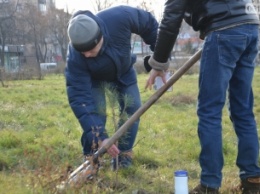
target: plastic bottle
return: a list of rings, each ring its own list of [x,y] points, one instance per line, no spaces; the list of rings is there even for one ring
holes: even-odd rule
[[[179,170],[174,172],[174,179],[175,185],[174,183],[175,188],[175,192],[173,193],[178,194],[188,194],[188,172],[184,170]]]

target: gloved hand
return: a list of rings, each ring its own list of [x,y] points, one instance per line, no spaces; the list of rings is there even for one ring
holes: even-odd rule
[[[144,62],[144,67],[146,71],[146,72],[150,72],[152,68],[148,62],[151,56],[149,55],[148,55],[143,58]]]

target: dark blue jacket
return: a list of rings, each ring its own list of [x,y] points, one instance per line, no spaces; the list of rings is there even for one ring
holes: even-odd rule
[[[89,142],[92,142],[93,136],[92,132],[93,127],[99,128],[99,136],[101,140],[107,138],[105,131],[105,125],[102,121],[95,108],[91,89],[93,80],[99,80],[103,81],[116,82],[127,86],[137,82],[136,75],[129,73],[136,59],[131,54],[131,37],[132,33],[140,35],[146,44],[150,45],[151,50],[153,51],[155,44],[157,34],[158,24],[154,17],[149,12],[128,6],[116,6],[102,11],[95,15],[88,11],[79,11],[73,15],[85,14],[94,19],[98,24],[102,32],[104,42],[100,52],[96,58],[87,58],[77,51],[70,45],[68,46],[67,65],[65,73],[68,98],[71,107],[75,115],[78,119],[84,131],[88,133]]]

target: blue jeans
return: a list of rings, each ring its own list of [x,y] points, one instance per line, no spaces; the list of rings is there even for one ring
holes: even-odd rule
[[[198,134],[201,146],[201,150],[199,158],[201,169],[201,184],[214,188],[220,187],[222,178],[222,170],[224,162],[222,148],[222,110],[225,104],[226,97],[228,93],[230,117],[233,123],[234,129],[238,139],[238,153],[236,163],[240,171],[240,178],[244,179],[248,177],[260,175],[260,169],[258,165],[259,146],[257,129],[253,111],[253,101],[252,82],[255,65],[255,59],[258,52],[258,25],[245,24],[234,27],[218,31],[211,32],[206,38],[201,58],[199,81],[198,107],[197,112],[199,120],[198,127]]]
[[[112,82],[108,83],[97,81],[93,81],[92,86],[92,93],[95,98],[95,103],[97,107],[98,112],[102,118],[105,125],[107,119],[106,110],[106,106],[107,104],[105,94],[107,89],[111,90],[114,95],[111,100],[111,95],[109,100],[113,102],[118,101],[120,114],[120,119],[117,114],[114,119],[112,113],[110,119],[118,120],[118,126],[115,126],[115,128],[120,127],[126,121],[122,113],[124,114],[126,113],[129,117],[133,114],[138,110],[141,105],[141,100],[139,91],[137,83],[132,84],[127,86],[119,83],[120,82]],[[118,147],[121,152],[131,151],[135,141],[138,130],[139,124],[139,120],[138,118],[122,137],[120,137],[118,143]],[[115,112],[117,108],[118,107],[114,107]]]

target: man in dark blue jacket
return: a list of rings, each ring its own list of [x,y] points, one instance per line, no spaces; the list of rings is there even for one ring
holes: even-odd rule
[[[89,11],[79,11],[74,14],[69,23],[68,30],[68,35],[70,39],[70,43],[68,49],[66,74],[66,84],[69,103],[83,130],[81,141],[83,149],[83,154],[87,156],[92,154],[109,139],[106,130],[106,111],[105,88],[109,88],[116,92],[115,95],[119,103],[121,113],[125,112],[130,117],[141,105],[140,96],[137,81],[136,73],[133,66],[136,60],[135,56],[131,55],[131,35],[134,33],[140,35],[146,44],[150,45],[152,51],[154,48],[156,39],[158,24],[154,17],[150,13],[143,10],[127,6],[116,6],[111,8],[104,10],[94,15]],[[113,158],[119,154],[119,167],[129,167],[132,163],[132,150],[137,134],[139,123],[138,119],[123,137],[119,139],[118,146],[112,145],[107,151]],[[109,85],[109,87],[104,87],[104,85]],[[122,124],[123,120],[118,122]]]
[[[222,114],[222,110],[225,104],[227,91],[228,92],[230,116],[238,139],[238,153],[236,163],[239,169],[239,174],[241,181],[242,194],[260,194],[259,145],[257,127],[253,111],[253,101],[252,83],[255,65],[255,58],[258,52],[258,34],[259,22],[258,15],[251,0],[166,0],[163,18],[159,27],[159,32],[154,53],[149,62],[153,69],[147,83],[147,88],[152,85],[156,76],[164,76],[163,70],[167,69],[168,58],[178,35],[181,23],[185,19],[196,31],[200,31],[200,37],[205,40],[200,63],[199,90],[197,112],[199,118],[198,129],[198,133],[201,146],[201,151],[199,157],[201,169],[200,184],[189,193],[193,194],[218,194],[222,179],[222,170],[224,162],[222,143],[222,128],[221,124]]]

